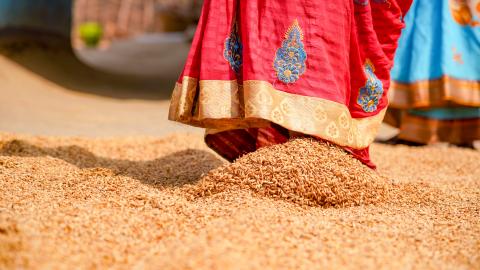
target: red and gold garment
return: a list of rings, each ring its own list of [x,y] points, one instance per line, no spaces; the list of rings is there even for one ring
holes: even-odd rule
[[[230,160],[263,146],[284,142],[292,136],[303,134],[332,142],[344,148],[367,165],[374,167],[370,160],[368,148],[374,139],[385,113],[388,102],[386,93],[389,85],[389,75],[399,36],[404,24],[402,19],[412,0],[348,0],[326,1],[296,0],[206,0],[186,64],[172,95],[169,119],[196,126],[207,128],[206,143],[221,155]]]

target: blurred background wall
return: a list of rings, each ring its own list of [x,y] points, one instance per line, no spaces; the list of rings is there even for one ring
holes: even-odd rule
[[[169,98],[188,52],[192,35],[200,12],[201,1],[195,0],[0,0],[0,132],[15,132],[48,135],[96,136],[161,135],[178,131],[201,132],[193,128],[167,121]],[[88,39],[100,42],[87,43]]]
[[[100,24],[103,29],[103,40],[109,40],[133,36],[145,33],[179,32],[187,30],[190,25],[195,24],[200,12],[201,6],[201,1],[197,0],[75,0],[73,19],[73,29],[78,29],[81,24],[88,22],[94,22]],[[78,34],[74,40],[74,44],[79,45]]]
[[[71,29],[71,20],[72,0],[0,0],[0,28],[5,34],[5,31],[18,31],[22,30],[39,31],[44,31],[55,34],[69,36]]]
[[[0,28],[4,35],[6,30],[11,31],[34,31],[68,36],[73,33],[72,40],[75,45],[81,45],[78,33],[79,26],[88,22],[93,22],[99,24],[103,31],[102,40],[110,41],[116,39],[129,37],[146,33],[181,32],[196,23],[201,9],[201,0],[75,0],[0,0]]]
[[[120,75],[127,75],[147,77],[152,80],[166,79],[167,84],[171,84],[180,71],[187,53],[190,41],[200,14],[202,1],[198,0],[0,0],[0,49],[9,52],[19,51],[26,47],[31,47],[32,43],[39,44],[54,51],[72,51],[80,61],[96,69]]]

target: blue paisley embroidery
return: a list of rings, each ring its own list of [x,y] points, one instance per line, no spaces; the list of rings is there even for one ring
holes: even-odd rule
[[[284,83],[294,83],[304,74],[306,67],[307,54],[304,48],[302,30],[299,25],[297,20],[295,20],[292,25],[285,34],[285,39],[282,43],[282,45],[276,52],[274,63],[274,68],[277,74],[277,78]]]
[[[235,22],[232,30],[229,37],[226,39],[225,44],[224,53],[224,57],[229,63],[232,69],[236,73],[238,73],[242,64],[242,52],[243,46],[241,42],[238,30],[238,26],[237,22]]]
[[[376,110],[379,102],[384,92],[383,88],[383,84],[377,77],[374,72],[375,70],[373,65],[370,60],[367,59],[364,68],[365,68],[365,72],[367,79],[366,83],[364,87],[360,88],[359,94],[357,102],[362,108],[366,112],[372,112]]]

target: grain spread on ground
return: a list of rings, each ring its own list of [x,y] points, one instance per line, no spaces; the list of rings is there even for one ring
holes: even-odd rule
[[[480,155],[478,151],[449,147],[417,147],[372,145],[372,156],[378,167],[378,174],[370,170],[335,146],[304,139],[292,141],[244,156],[232,164],[227,164],[204,146],[201,136],[179,134],[159,139],[143,137],[100,139],[39,137],[0,134],[0,264],[0,268],[69,269],[73,266],[82,269],[100,268],[127,269],[314,269],[367,268],[480,269]]]
[[[186,191],[196,197],[200,197],[230,190],[249,190],[263,197],[268,197],[290,201],[299,205],[333,207],[343,207],[383,203],[394,200],[398,201],[402,197],[409,198],[417,202],[422,201],[426,203],[436,194],[435,190],[423,185],[416,185],[414,191],[405,193],[405,189],[412,188],[411,184],[404,185],[396,184],[390,179],[385,178],[363,164],[339,147],[328,143],[308,138],[298,138],[286,143],[264,148],[239,158],[232,164],[228,164],[212,171],[198,183],[187,188]],[[422,189],[424,197],[415,191]]]

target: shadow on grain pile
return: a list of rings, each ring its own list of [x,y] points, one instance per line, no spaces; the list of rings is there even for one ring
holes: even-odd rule
[[[146,184],[161,188],[176,188],[190,199],[196,199],[228,191],[234,197],[238,192],[247,190],[258,196],[283,200],[304,206],[341,207],[386,203],[405,204],[418,204],[432,202],[439,192],[425,184],[419,183],[395,183],[367,167],[340,148],[331,144],[311,139],[299,138],[283,144],[266,147],[237,159],[234,163],[224,165],[220,159],[209,151],[197,149],[189,149],[173,152],[152,160],[136,160],[101,157],[78,145],[72,145],[53,147],[43,147],[18,139],[8,140],[0,143],[0,155],[10,156],[31,157],[48,156],[63,160],[81,169],[87,169],[84,173],[87,180],[96,176],[127,176]],[[118,148],[126,148],[123,144]]]
[[[0,142],[0,156],[38,157],[47,156],[63,160],[81,169],[88,169],[85,173],[89,176],[102,175],[106,174],[111,175],[127,176],[137,180],[145,184],[152,185],[160,188],[169,187],[178,187],[187,184],[191,184],[197,181],[205,173],[220,166],[223,162],[215,155],[208,151],[197,149],[188,149],[179,151],[151,160],[136,160],[110,158],[98,156],[84,148],[80,146],[73,145],[54,147],[42,147],[35,145],[23,140],[14,139],[8,141]]]
[[[193,198],[199,198],[225,192],[234,192],[240,190],[248,190],[257,195],[284,200],[303,206],[344,207],[386,203],[390,202],[398,204],[413,203],[427,203],[433,200],[437,191],[422,183],[408,183],[398,184],[380,175],[375,171],[369,168],[339,147],[332,144],[312,139],[298,138],[283,144],[266,147],[237,159],[234,163],[212,170],[195,185],[185,185],[185,192]]]

